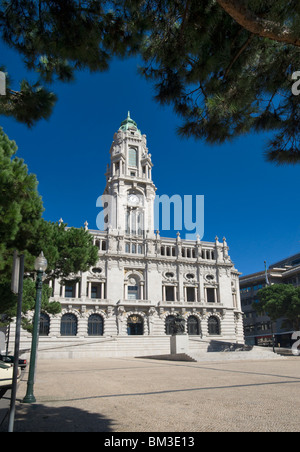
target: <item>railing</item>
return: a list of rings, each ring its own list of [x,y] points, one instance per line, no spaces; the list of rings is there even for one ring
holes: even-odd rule
[[[95,231],[91,231],[94,236],[94,243],[99,249],[100,254],[109,252],[114,253],[141,256],[154,255],[158,257],[162,257],[168,260],[181,259],[197,260],[216,261],[219,255],[224,258],[228,258],[228,249],[227,244],[214,243],[206,242],[182,240],[166,238],[162,238],[157,234],[155,239],[150,241],[139,236],[128,235],[122,236],[111,235],[106,232]]]

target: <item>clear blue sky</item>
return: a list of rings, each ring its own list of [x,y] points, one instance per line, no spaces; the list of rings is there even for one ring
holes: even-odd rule
[[[46,220],[57,221],[62,217],[69,226],[82,227],[87,220],[91,229],[96,229],[96,218],[99,212],[95,202],[105,188],[105,173],[109,158],[109,150],[115,133],[129,110],[141,131],[147,135],[149,149],[154,164],[153,178],[159,194],[205,195],[205,241],[213,241],[216,235],[221,239],[226,236],[231,257],[239,271],[246,274],[262,270],[266,259],[269,264],[300,251],[300,208],[299,183],[300,167],[277,167],[264,161],[263,152],[265,136],[261,135],[246,136],[230,144],[212,147],[193,139],[180,139],[176,133],[176,128],[180,123],[170,107],[161,107],[153,99],[154,93],[152,84],[141,78],[137,73],[137,60],[131,59],[123,61],[114,60],[108,72],[99,74],[79,73],[73,84],[54,84],[53,89],[60,97],[50,121],[42,121],[31,130],[12,119],[1,117],[0,124],[11,139],[15,140],[19,148],[18,156],[24,159],[32,173],[36,173],[39,183],[39,191],[43,198]],[[1,61],[8,69],[15,82],[13,88],[18,89],[18,82],[26,74],[19,56],[6,48],[0,47]],[[32,73],[28,78],[34,81],[36,76]]]

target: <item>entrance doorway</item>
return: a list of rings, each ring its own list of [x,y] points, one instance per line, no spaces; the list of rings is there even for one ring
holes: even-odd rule
[[[141,316],[135,315],[133,315],[128,318],[127,327],[127,331],[129,336],[134,336],[143,335],[144,329],[143,319]]]

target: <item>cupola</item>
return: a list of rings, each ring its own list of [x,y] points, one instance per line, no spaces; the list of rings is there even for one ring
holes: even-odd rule
[[[141,135],[141,131],[138,129],[137,124],[130,116],[130,112],[128,112],[128,114],[127,119],[122,122],[119,130],[126,132],[129,131],[136,131],[140,133]]]

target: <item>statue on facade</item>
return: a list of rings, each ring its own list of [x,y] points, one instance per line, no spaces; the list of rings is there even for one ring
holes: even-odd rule
[[[123,306],[119,306],[117,310],[117,323],[118,335],[122,335],[123,331],[123,326],[124,318],[125,308]]]
[[[148,328],[150,336],[152,333],[153,335],[153,331],[155,322],[156,309],[154,308],[150,308],[148,314]]]
[[[171,333],[173,336],[180,335],[184,335],[185,331],[185,319],[179,314],[178,313],[170,323],[170,327]]]

